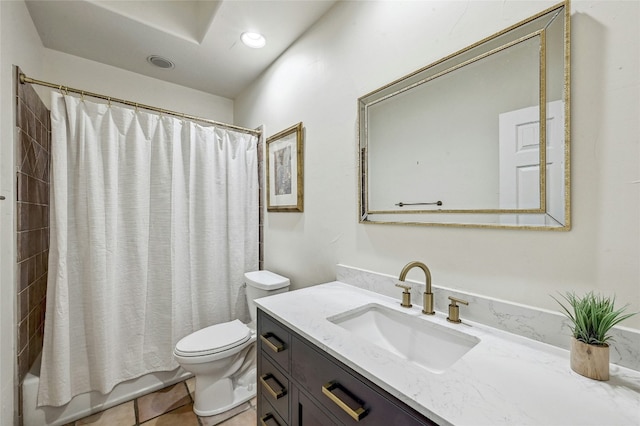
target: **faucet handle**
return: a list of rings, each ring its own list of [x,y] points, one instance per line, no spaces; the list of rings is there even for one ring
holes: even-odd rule
[[[401,288],[405,289],[404,290],[402,294],[402,299],[401,306],[404,307],[408,308],[412,307],[411,300],[411,294],[409,291],[411,288],[411,286],[405,284],[397,283],[396,282],[395,286]]]
[[[448,321],[455,323],[461,323],[459,316],[459,307],[456,303],[460,303],[468,306],[470,302],[450,296],[447,298],[452,301],[449,305],[449,315],[447,318]]]

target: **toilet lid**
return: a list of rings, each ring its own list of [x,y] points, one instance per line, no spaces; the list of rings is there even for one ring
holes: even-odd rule
[[[245,273],[245,282],[249,285],[256,288],[266,290],[275,290],[290,286],[290,280],[286,278],[267,270],[259,270]]]
[[[216,353],[224,351],[239,345],[250,339],[251,330],[239,320],[232,321],[213,325],[197,331],[181,339],[176,346],[176,352],[182,355],[189,356],[198,356]]]

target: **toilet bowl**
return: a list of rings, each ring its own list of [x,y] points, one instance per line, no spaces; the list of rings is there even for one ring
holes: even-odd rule
[[[249,326],[238,320],[212,325],[185,336],[176,345],[173,355],[181,367],[195,375],[194,412],[199,416],[212,416],[229,410],[253,398],[256,394],[256,375],[255,346],[256,336],[255,325],[257,309],[253,301],[254,299],[287,291],[289,286],[288,279],[268,271],[253,271],[245,274],[246,293],[252,321]]]

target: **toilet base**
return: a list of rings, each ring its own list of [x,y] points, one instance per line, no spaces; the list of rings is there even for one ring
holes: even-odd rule
[[[193,409],[196,415],[203,417],[213,416],[230,410],[250,400],[256,396],[256,384],[254,380],[244,385],[241,380],[234,389],[232,380],[228,378],[219,380],[213,383],[202,383],[198,383],[198,378],[196,375],[196,385],[194,403]]]

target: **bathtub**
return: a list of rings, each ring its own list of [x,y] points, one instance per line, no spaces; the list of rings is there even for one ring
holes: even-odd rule
[[[104,395],[97,392],[90,392],[76,396],[66,405],[58,407],[49,406],[37,407],[37,398],[40,370],[40,355],[25,378],[23,384],[23,425],[28,426],[56,426],[63,425],[130,400],[189,378],[191,374],[180,368],[172,371],[152,373],[120,384],[114,387],[111,393]]]

